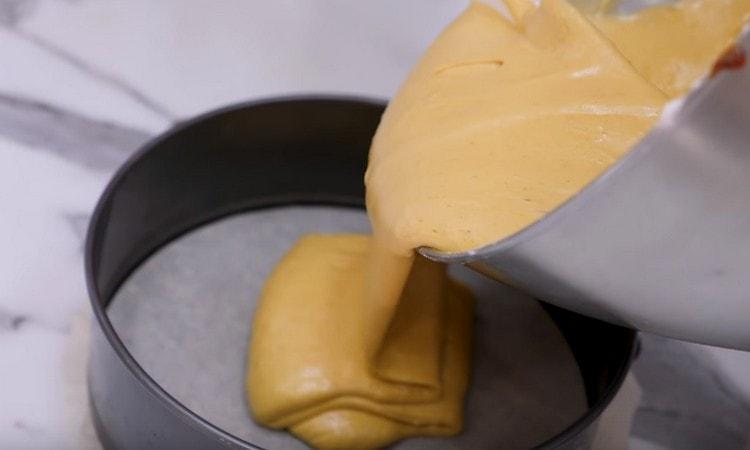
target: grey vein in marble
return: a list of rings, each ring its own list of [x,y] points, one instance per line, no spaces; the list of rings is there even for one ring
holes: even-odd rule
[[[99,82],[107,85],[131,98],[132,100],[167,120],[172,122],[176,120],[176,115],[163,105],[149,97],[116,75],[101,69],[50,41],[25,30],[19,26],[25,18],[31,15],[37,2],[36,0],[0,0],[0,25],[9,31],[59,60],[64,62],[84,74]]]
[[[89,76],[96,81],[107,85],[131,98],[134,101],[167,120],[171,122],[177,121],[177,116],[173,113],[165,106],[152,99],[119,77],[113,74],[103,70],[93,65],[81,58],[57,45],[41,37],[28,32],[14,26],[9,26],[7,29],[42,50]]]
[[[8,331],[15,331],[21,328],[21,326],[29,320],[29,317],[24,315],[14,314],[4,308],[0,307],[0,333]]]
[[[0,92],[0,135],[33,148],[52,152],[62,157],[87,167],[109,171],[117,167],[135,150],[152,136],[147,132],[121,125],[89,118],[75,112],[37,101]]]
[[[16,332],[28,326],[34,326],[49,332],[65,335],[71,334],[68,326],[57,326],[39,320],[31,315],[15,313],[0,305],[0,334],[7,332]]]
[[[0,26],[14,26],[16,25],[33,10],[33,7],[36,2],[35,0],[0,0]]]
[[[740,397],[732,383],[720,374],[698,347],[658,336],[642,334],[643,350],[634,367],[635,374],[643,389],[643,399],[635,417],[633,430],[635,435],[670,449],[695,449],[720,448],[725,450],[750,448],[750,405]]]
[[[80,213],[68,213],[63,216],[68,223],[78,239],[82,241],[85,237],[90,217],[88,214]]]

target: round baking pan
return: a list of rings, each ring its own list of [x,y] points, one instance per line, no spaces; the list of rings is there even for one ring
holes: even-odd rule
[[[93,327],[89,374],[90,401],[98,434],[106,449],[203,449],[261,449],[226,432],[189,410],[157,384],[130,354],[108,318],[107,307],[124,281],[150,255],[177,237],[204,224],[237,212],[287,205],[319,205],[364,208],[363,178],[370,142],[384,108],[382,103],[359,99],[331,98],[295,98],[246,103],[212,112],[185,123],[147,144],[118,171],[99,201],[90,224],[86,248],[86,271],[88,288],[97,323]],[[587,448],[598,418],[618,390],[629,367],[635,348],[635,332],[544,304],[545,309],[565,337],[580,369],[589,407],[587,413],[561,433],[538,448]]]

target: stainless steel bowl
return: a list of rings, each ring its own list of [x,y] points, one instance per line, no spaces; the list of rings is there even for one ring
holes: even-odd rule
[[[610,169],[562,206],[522,231],[488,246],[462,253],[445,253],[421,248],[421,253],[437,261],[464,263],[499,280],[506,281],[561,307],[619,324],[680,339],[740,349],[750,350],[750,177],[750,67],[744,65],[745,54],[750,45],[748,32],[717,66],[717,71],[627,154]]]

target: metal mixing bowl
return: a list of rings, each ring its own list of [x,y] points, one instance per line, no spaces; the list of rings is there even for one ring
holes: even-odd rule
[[[700,343],[750,350],[750,137],[750,67],[745,65],[745,54],[750,45],[750,34],[746,34],[717,64],[715,73],[671,112],[647,136],[601,176],[560,207],[518,233],[487,246],[462,253],[446,253],[424,248],[421,253],[437,261],[465,263],[492,277],[517,286],[552,303],[577,312],[649,332]]]

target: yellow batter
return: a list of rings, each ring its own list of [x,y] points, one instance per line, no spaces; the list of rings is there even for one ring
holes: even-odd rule
[[[375,237],[350,235],[304,237],[280,263],[266,285],[254,323],[247,387],[251,409],[257,421],[273,428],[286,428],[319,449],[365,449],[381,447],[410,435],[450,435],[461,430],[462,403],[468,377],[471,324],[470,293],[447,278],[444,267],[413,256],[415,247],[426,246],[455,252],[478,247],[515,233],[554,209],[596,177],[645,134],[659,118],[664,103],[688,90],[738,34],[750,11],[750,0],[682,0],[674,6],[653,7],[626,18],[604,13],[611,1],[572,0],[581,10],[564,0],[543,0],[538,8],[532,0],[508,0],[506,12],[476,1],[432,45],[388,107],[373,142],[366,179],[368,211]]]
[[[378,448],[403,437],[418,435],[451,435],[461,430],[463,398],[467,383],[470,348],[471,297],[468,291],[448,279],[441,265],[421,258],[415,265],[383,344],[376,356],[368,353],[363,332],[372,318],[363,313],[371,238],[364,235],[309,235],[303,238],[278,265],[265,286],[261,306],[256,314],[251,345],[248,392],[256,420],[273,428],[287,428],[317,448],[356,449]]]

